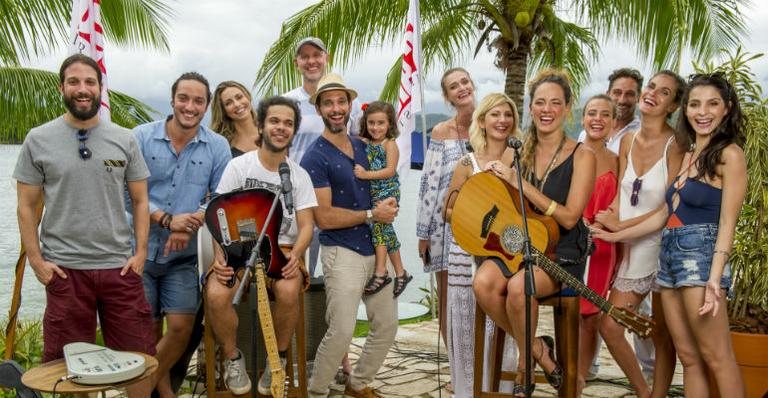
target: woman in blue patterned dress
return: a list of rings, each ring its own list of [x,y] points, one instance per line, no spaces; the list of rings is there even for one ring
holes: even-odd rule
[[[355,165],[354,172],[358,179],[370,180],[370,189],[373,203],[393,197],[399,202],[400,196],[400,185],[396,170],[399,157],[399,151],[395,141],[399,133],[397,128],[394,109],[390,103],[376,101],[364,106],[364,112],[361,121],[361,128],[360,137],[368,144],[366,149],[370,170],[367,170],[359,164]],[[375,250],[376,268],[365,286],[364,293],[368,295],[376,293],[393,280],[388,274],[386,267],[386,260],[388,256],[395,272],[394,299],[399,296],[413,277],[405,271],[400,254],[400,245],[392,224],[374,222],[371,226],[373,243]]]
[[[417,227],[416,234],[419,241],[418,250],[424,264],[424,272],[436,272],[438,285],[439,319],[442,338],[446,341],[446,315],[448,251],[452,237],[449,224],[445,223],[442,216],[445,196],[454,170],[460,158],[468,152],[467,147],[469,135],[469,128],[475,107],[475,87],[468,72],[462,68],[450,68],[441,77],[441,86],[444,99],[457,111],[455,116],[436,125],[432,131],[430,144],[425,156],[419,192],[419,201],[417,209]]]

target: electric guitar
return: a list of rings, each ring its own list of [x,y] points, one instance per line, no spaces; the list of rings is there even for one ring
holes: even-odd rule
[[[282,219],[282,205],[278,203],[270,221],[266,219],[275,197],[275,193],[266,189],[256,189],[238,190],[216,196],[208,203],[205,214],[206,223],[213,238],[221,245],[227,258],[227,265],[237,270],[247,264],[262,228],[266,231],[259,252],[258,262],[254,264],[257,295],[257,308],[267,353],[267,357],[272,375],[270,390],[273,397],[284,397],[286,390],[286,375],[279,358],[276,337],[265,284],[265,274],[273,278],[282,278],[281,271],[287,260],[280,249],[277,241]]]
[[[250,255],[262,228],[266,228],[266,233],[260,249],[261,257],[267,266],[266,273],[269,277],[276,279],[282,279],[281,271],[287,262],[278,244],[278,237],[282,220],[282,207],[279,203],[268,226],[263,226],[276,193],[266,189],[256,188],[255,189],[237,190],[218,195],[209,201],[205,214],[205,221],[213,237],[221,246],[226,256],[227,265],[237,270],[245,265]]]
[[[452,233],[457,243],[470,254],[477,256],[491,256],[500,258],[512,270],[517,270],[521,265],[524,240],[522,228],[522,217],[518,209],[525,208],[533,253],[537,266],[544,270],[550,277],[570,287],[626,328],[644,338],[652,333],[654,322],[625,308],[616,307],[554,262],[544,253],[553,253],[559,236],[559,229],[556,221],[552,218],[533,212],[527,200],[521,204],[518,191],[499,178],[486,171],[471,176],[461,187],[454,203],[451,220]]]

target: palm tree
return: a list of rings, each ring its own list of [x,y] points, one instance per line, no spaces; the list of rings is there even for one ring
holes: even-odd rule
[[[723,48],[735,48],[746,31],[739,9],[750,0],[422,0],[420,6],[422,30],[423,65],[425,70],[446,67],[464,59],[471,48],[475,56],[484,49],[495,53],[495,66],[505,72],[505,90],[522,110],[525,78],[543,66],[566,67],[578,88],[588,80],[590,63],[596,60],[599,49],[598,39],[620,39],[633,46],[641,59],[650,60],[654,68],[678,68],[684,50],[691,50],[696,60],[707,60]],[[376,1],[362,0],[322,0],[298,12],[283,23],[279,39],[272,45],[257,73],[255,87],[261,93],[283,92],[298,85],[301,80],[292,62],[294,45],[304,36],[318,36],[324,40],[342,68],[349,67],[366,53],[366,49],[373,44],[394,44],[400,42],[408,4],[407,0]],[[395,99],[400,77],[401,60],[397,59],[389,70],[381,98],[387,100]]]
[[[65,112],[58,90],[58,73],[21,67],[22,62],[48,53],[66,44],[68,38],[72,0],[18,0],[14,1],[0,1],[0,103],[0,142],[20,142],[29,129]],[[108,0],[101,3],[102,16],[107,40],[117,45],[150,48],[168,51],[167,27],[169,18],[173,16],[171,8],[160,0]],[[109,90],[113,122],[128,127],[151,120],[153,109],[139,101],[119,91]]]

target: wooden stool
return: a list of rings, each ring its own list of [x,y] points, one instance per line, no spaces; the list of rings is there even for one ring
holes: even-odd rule
[[[295,340],[298,374],[298,380],[295,380],[293,369],[293,354],[290,346],[286,356],[286,374],[289,381],[287,392],[287,397],[306,398],[308,389],[307,382],[308,378],[306,372],[306,338],[304,322],[304,292],[300,289],[298,301],[298,320],[295,331]],[[209,397],[231,397],[236,396],[229,391],[224,389],[223,377],[223,371],[221,377],[218,381],[215,376],[215,361],[219,360],[219,369],[223,369],[223,358],[217,358],[213,333],[210,324],[206,322],[204,333],[205,366],[206,374],[206,387]],[[252,384],[251,396],[255,397],[260,396],[257,391],[257,385],[262,369],[256,365],[250,375]],[[207,319],[208,306],[204,302]],[[255,294],[254,290],[249,294]]]
[[[572,398],[577,396],[577,379],[579,336],[579,298],[571,289],[566,289],[560,293],[540,300],[538,304],[553,306],[554,310],[556,349],[556,360],[564,368],[563,382],[558,397]],[[498,392],[501,380],[514,381],[517,372],[501,370],[505,332],[498,325],[490,350],[491,355],[489,363],[490,391],[482,391],[485,334],[485,319],[486,315],[479,305],[476,305],[475,327],[474,376],[473,393],[476,398],[512,397],[512,394]],[[547,383],[543,374],[537,373],[534,378],[535,383]]]

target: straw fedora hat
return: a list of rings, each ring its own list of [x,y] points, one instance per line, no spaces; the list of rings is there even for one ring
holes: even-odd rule
[[[318,96],[323,92],[335,90],[342,90],[347,92],[350,97],[350,101],[355,99],[358,93],[354,90],[346,87],[341,76],[334,73],[328,73],[319,80],[317,91],[310,97],[309,102],[314,105]]]

